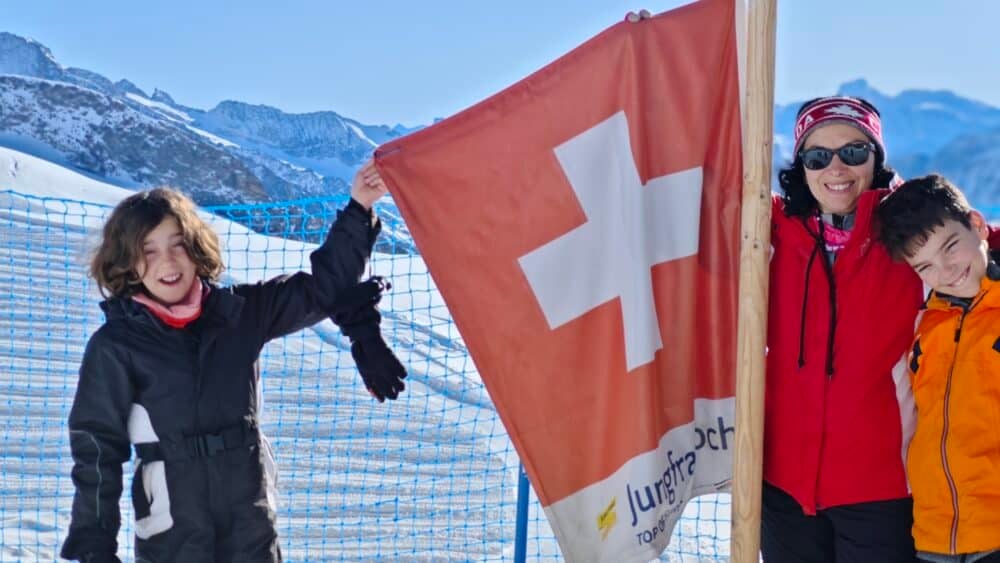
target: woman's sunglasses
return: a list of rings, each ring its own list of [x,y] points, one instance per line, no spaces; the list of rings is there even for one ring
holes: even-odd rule
[[[846,166],[857,166],[867,162],[871,152],[875,151],[875,146],[869,142],[858,141],[847,144],[837,149],[830,149],[822,147],[815,147],[800,151],[799,155],[805,168],[812,170],[821,170],[830,165],[835,153]]]

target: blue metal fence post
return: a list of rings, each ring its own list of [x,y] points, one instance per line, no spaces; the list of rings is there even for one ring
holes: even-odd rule
[[[529,494],[529,481],[525,471],[523,465],[519,464],[518,477],[518,489],[516,519],[515,549],[514,558],[515,563],[525,563],[526,559],[527,533],[527,529]]]

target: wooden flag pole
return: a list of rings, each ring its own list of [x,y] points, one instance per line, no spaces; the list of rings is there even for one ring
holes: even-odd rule
[[[744,174],[742,209],[742,233],[740,263],[736,403],[736,442],[734,458],[731,559],[734,563],[755,563],[759,561],[763,440],[766,335],[771,217],[771,180],[776,0],[749,0],[743,154]]]

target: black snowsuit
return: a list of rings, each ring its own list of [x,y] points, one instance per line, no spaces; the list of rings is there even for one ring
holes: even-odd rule
[[[257,358],[265,342],[310,326],[330,315],[337,293],[358,282],[380,227],[372,214],[353,201],[339,214],[324,244],[311,254],[312,275],[301,272],[264,282],[224,288],[212,287],[203,303],[201,317],[183,329],[172,329],[135,300],[112,298],[101,304],[108,320],[88,341],[69,423],[75,491],[70,529],[60,556],[88,561],[116,561],[123,462],[129,460],[133,443],[140,460],[132,486],[132,500],[136,515],[136,560],[146,562],[280,562],[274,507],[274,474],[270,448],[258,427],[260,402]]]

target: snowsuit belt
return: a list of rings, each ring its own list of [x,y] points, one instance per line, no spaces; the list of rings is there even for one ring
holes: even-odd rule
[[[211,457],[227,451],[245,448],[258,443],[258,432],[256,426],[245,420],[239,423],[222,429],[217,432],[190,436],[184,436],[176,440],[135,444],[135,450],[138,457],[146,464],[154,461],[192,459],[203,457]]]

